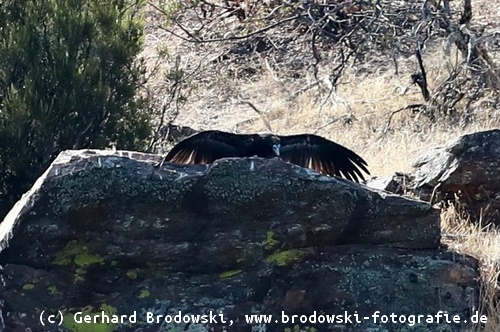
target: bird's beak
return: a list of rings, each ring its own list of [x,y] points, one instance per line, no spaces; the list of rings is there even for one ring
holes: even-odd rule
[[[272,148],[273,148],[273,150],[278,157],[280,156],[280,144],[274,144]]]

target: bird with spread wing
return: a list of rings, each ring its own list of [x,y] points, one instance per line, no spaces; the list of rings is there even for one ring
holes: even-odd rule
[[[278,157],[285,161],[307,168],[313,169],[326,175],[343,177],[354,182],[365,181],[362,171],[369,175],[366,161],[354,152],[339,144],[319,136],[311,134],[304,134],[285,136],[270,134],[237,134],[212,130],[200,132],[183,140],[173,147],[160,164],[161,166],[165,161],[180,164],[209,164],[219,159],[229,157],[254,157],[269,158]]]

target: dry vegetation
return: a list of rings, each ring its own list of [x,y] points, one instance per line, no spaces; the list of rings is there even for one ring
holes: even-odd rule
[[[494,101],[499,95],[486,94],[469,106],[469,113],[455,118],[440,116],[432,119],[424,114],[401,109],[411,104],[424,102],[420,88],[411,81],[411,75],[420,69],[414,56],[401,57],[398,61],[398,71],[390,60],[371,62],[350,67],[345,70],[332,96],[328,88],[317,83],[314,76],[305,74],[296,80],[279,70],[265,57],[256,57],[250,65],[233,63],[221,65],[214,60],[225,52],[220,44],[189,43],[158,27],[165,18],[158,10],[159,2],[151,2],[149,9],[148,33],[144,53],[152,70],[153,78],[150,82],[150,93],[158,97],[158,107],[168,105],[175,123],[201,130],[216,129],[238,132],[258,132],[271,130],[279,134],[315,133],[340,143],[360,153],[367,161],[373,176],[390,175],[397,171],[410,171],[412,161],[417,155],[432,146],[436,146],[465,133],[500,127],[500,114]],[[500,331],[500,309],[497,304],[500,248],[500,232],[492,227],[485,229],[471,224],[452,210],[442,212],[443,244],[457,253],[470,255],[480,260],[483,297],[482,306],[490,318],[485,331]],[[461,57],[456,47],[447,55],[443,50],[442,43],[435,43],[423,52],[430,91],[442,84],[449,73],[449,67],[460,67]],[[498,28],[499,7],[485,1],[474,1],[473,8],[475,23],[493,31]],[[176,81],[171,76],[180,68],[189,78],[182,84],[186,98],[174,103],[168,100],[169,87]],[[155,66],[158,55],[166,50],[169,56],[162,58],[161,66]],[[500,63],[500,51],[490,53],[496,63]],[[158,144],[156,148],[160,153],[166,147]],[[257,113],[247,102],[252,103],[262,114]],[[271,128],[266,127],[266,120]]]
[[[499,289],[500,267],[499,263],[500,253],[500,233],[498,229],[494,227],[480,227],[479,225],[470,223],[468,219],[459,215],[452,207],[442,212],[441,217],[441,221],[443,236],[442,243],[451,250],[460,254],[473,256],[479,260],[480,273],[479,278],[481,294],[481,309],[488,317],[488,322],[482,331],[491,332],[499,331],[500,327],[500,316]]]

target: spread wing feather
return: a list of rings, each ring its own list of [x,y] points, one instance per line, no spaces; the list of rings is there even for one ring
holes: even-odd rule
[[[329,175],[341,176],[349,180],[357,182],[364,180],[363,171],[369,174],[366,161],[354,152],[343,146],[319,136],[305,134],[303,135],[279,136],[281,141],[280,157],[284,160],[298,165],[304,167],[308,167]]]
[[[211,163],[218,159],[228,157],[236,157],[240,156],[240,152],[236,145],[239,140],[241,140],[240,135],[217,131],[204,131],[189,137],[175,145],[165,158],[163,162],[172,162],[182,164],[206,164]]]
[[[314,169],[325,174],[339,176],[357,182],[364,179],[363,172],[369,174],[366,161],[348,148],[316,135],[302,134],[303,135],[279,136],[281,142],[280,157],[284,160],[305,167]],[[252,135],[243,135],[217,131],[205,131],[194,135],[180,142],[171,150],[160,164],[166,161],[183,164],[206,164],[211,163],[218,159],[228,157],[240,157],[248,155],[248,148],[254,149]]]

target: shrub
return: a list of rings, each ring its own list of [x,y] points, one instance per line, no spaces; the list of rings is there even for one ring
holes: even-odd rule
[[[7,210],[46,168],[59,152],[66,149],[103,148],[112,143],[121,149],[141,149],[150,133],[149,116],[144,110],[145,101],[137,96],[137,90],[144,82],[144,64],[136,59],[142,46],[143,26],[139,14],[142,4],[132,0],[5,0],[0,6],[0,216],[4,216]]]

